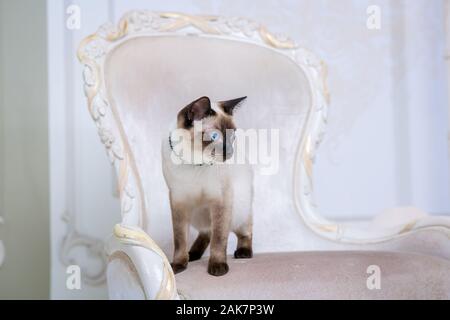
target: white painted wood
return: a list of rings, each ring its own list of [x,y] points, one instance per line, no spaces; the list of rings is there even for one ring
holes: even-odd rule
[[[101,240],[110,234],[114,224],[119,218],[119,209],[118,204],[111,191],[111,187],[113,177],[107,164],[107,158],[96,137],[96,130],[89,118],[79,77],[81,71],[76,56],[76,48],[83,37],[96,30],[98,26],[109,19],[108,1],[71,1],[59,2],[49,1],[48,10],[49,58],[49,101],[51,179],[52,261],[52,298],[107,298],[103,271],[100,279],[96,276],[105,261]],[[82,268],[82,276],[91,280],[83,283],[83,291],[67,290],[65,286],[66,274],[63,262],[80,264]],[[79,6],[81,15],[80,30],[70,30],[66,27],[67,9],[71,5]],[[88,249],[85,245],[99,241],[93,256],[85,255]],[[92,286],[87,283],[96,284]]]
[[[164,262],[162,257],[156,252],[142,246],[142,243],[135,243],[137,245],[123,244],[115,238],[108,240],[108,251],[112,256],[119,252],[126,255],[129,259],[128,266],[123,274],[116,272],[113,277],[112,271],[108,269],[110,273],[108,279],[108,290],[110,298],[116,298],[120,296],[125,299],[129,299],[143,295],[145,299],[153,300],[157,297],[158,293],[161,289],[164,278]],[[111,267],[117,269],[117,265]],[[130,275],[133,275],[132,280]]]
[[[448,154],[449,160],[448,164],[449,172],[449,181],[450,179],[450,0],[445,0],[445,25],[444,25],[446,36],[446,49],[444,58],[446,62],[447,68],[447,103],[448,108],[447,110],[448,116],[447,127],[448,125],[447,136]],[[450,191],[449,196],[450,198]]]
[[[134,271],[130,269],[129,265],[125,261],[118,259],[116,259],[108,263],[107,271],[108,293],[109,299],[114,300],[145,300],[145,294],[140,285],[139,279]]]
[[[445,51],[444,9],[442,1],[433,2],[433,6],[429,1],[415,1],[404,5],[403,32],[403,55],[399,55],[397,59],[403,59],[405,66],[405,75],[398,80],[406,82],[405,96],[404,101],[408,110],[407,116],[409,141],[403,143],[409,143],[409,159],[411,195],[411,204],[431,213],[450,213],[448,155],[446,151],[448,131],[448,113],[445,60],[442,58]]]
[[[60,106],[65,106],[65,53],[64,35],[65,31],[62,26],[64,23],[64,3],[61,1],[56,3],[52,1],[52,5],[48,0],[47,4],[48,34],[48,61],[53,63],[48,63],[48,79],[49,85],[48,89],[49,117],[49,134],[50,186],[51,260],[51,298],[57,298],[63,296],[60,294],[61,288],[64,284],[65,270],[60,264],[59,258],[62,239],[64,236],[65,227],[61,219],[61,215],[67,210],[66,203],[66,178],[67,157],[65,136],[66,134],[66,109]]]

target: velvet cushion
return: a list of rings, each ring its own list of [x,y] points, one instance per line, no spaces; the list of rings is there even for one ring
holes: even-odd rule
[[[177,287],[180,294],[187,299],[450,299],[450,262],[441,258],[409,253],[362,251],[340,251],[324,252],[304,252],[260,254],[251,259],[237,260],[229,257],[228,261],[230,270],[225,276],[215,277],[207,274],[207,258],[189,264],[188,269],[176,275]],[[367,279],[372,275],[367,273],[367,268],[372,265],[380,266],[380,289],[368,290]]]

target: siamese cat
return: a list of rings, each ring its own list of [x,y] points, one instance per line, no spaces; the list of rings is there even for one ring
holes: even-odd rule
[[[208,274],[219,276],[226,274],[229,269],[226,256],[229,231],[234,232],[238,239],[237,248],[234,253],[234,258],[252,258],[252,219],[253,173],[249,164],[230,164],[228,160],[233,157],[236,126],[233,117],[233,113],[246,97],[231,100],[212,103],[208,97],[201,97],[180,110],[177,115],[176,124],[163,140],[162,146],[163,172],[168,188],[172,216],[174,243],[174,253],[172,267],[175,273],[181,272],[187,268],[188,262],[200,259],[206,249],[210,244],[210,255],[208,265]],[[198,230],[198,237],[188,251],[188,240],[189,224]]]

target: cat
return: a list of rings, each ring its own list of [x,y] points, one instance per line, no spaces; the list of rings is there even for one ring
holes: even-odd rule
[[[234,258],[251,258],[253,254],[252,247],[252,228],[253,172],[249,164],[229,164],[234,152],[235,132],[236,128],[233,117],[234,112],[247,97],[212,103],[206,95],[192,102],[178,112],[175,125],[163,139],[162,145],[163,173],[168,188],[172,218],[174,242],[173,270],[176,274],[186,269],[189,261],[199,260],[210,243],[210,253],[207,272],[212,275],[219,276],[226,274],[229,269],[226,257],[228,237],[231,230],[238,238],[237,247],[234,253]],[[190,224],[199,231],[198,236],[188,252],[188,233]]]

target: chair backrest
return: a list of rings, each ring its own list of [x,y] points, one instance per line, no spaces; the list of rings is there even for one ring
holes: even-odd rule
[[[322,62],[307,50],[297,47],[291,40],[277,37],[267,31],[264,27],[247,20],[135,11],[125,15],[117,27],[105,26],[82,42],[78,55],[84,66],[85,89],[91,114],[97,124],[100,137],[117,169],[121,196],[123,224],[142,226],[167,253],[171,247],[171,222],[167,188],[163,179],[161,165],[161,140],[167,137],[170,124],[175,121],[177,112],[192,100],[205,95],[216,101],[248,96],[246,103],[236,114],[236,123],[240,128],[257,130],[258,140],[268,142],[269,150],[261,149],[260,157],[268,153],[270,157],[259,158],[259,163],[256,167],[254,209],[255,249],[271,251],[270,243],[261,240],[269,233],[286,244],[284,250],[295,248],[289,245],[302,222],[298,213],[307,214],[314,206],[312,199],[312,157],[322,133],[326,114],[325,68]]]

